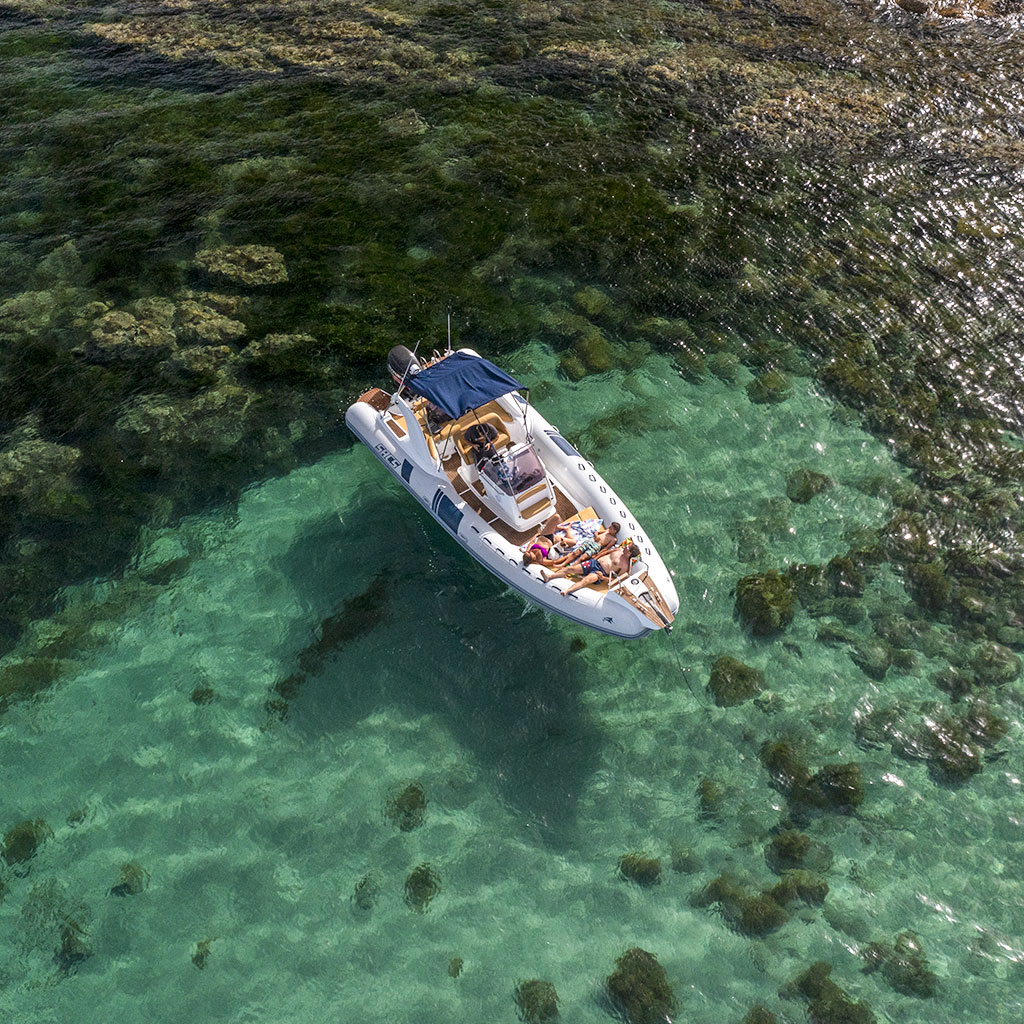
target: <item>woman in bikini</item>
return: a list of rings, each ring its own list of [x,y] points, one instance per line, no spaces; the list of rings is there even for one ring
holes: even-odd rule
[[[538,564],[542,566],[552,566],[560,562],[560,556],[554,553],[558,542],[556,538],[556,529],[559,525],[559,517],[556,513],[544,523],[538,533],[529,542],[523,554],[523,561],[524,565]]]
[[[579,530],[580,523],[560,523],[556,514],[542,526],[540,532],[532,538],[523,554],[524,565],[538,564],[547,568],[559,568],[585,554],[594,555],[616,543],[619,523],[612,523],[607,529],[602,525],[591,533],[587,529]],[[558,554],[555,550],[558,545],[570,545],[572,549],[568,554]]]

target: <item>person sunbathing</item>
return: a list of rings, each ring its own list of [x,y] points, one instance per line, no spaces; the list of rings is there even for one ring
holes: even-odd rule
[[[562,568],[580,563],[587,558],[594,558],[611,550],[618,541],[619,525],[616,521],[607,527],[603,527],[591,537],[586,537],[581,540],[568,552],[558,557],[548,560],[547,568]]]
[[[620,527],[616,521],[608,527],[600,526],[591,537],[582,531],[578,533],[571,528],[579,523],[558,523],[556,516],[551,518],[541,527],[541,531],[530,541],[523,555],[524,565],[538,564],[548,568],[558,568],[587,555],[593,556],[615,545]],[[572,544],[572,549],[567,553],[558,553],[558,545]]]
[[[546,582],[563,577],[572,573],[582,573],[581,579],[562,591],[562,595],[566,596],[581,588],[610,579],[612,575],[627,575],[632,561],[640,556],[640,551],[634,543],[630,543],[625,546],[615,548],[609,552],[588,558],[578,565],[570,565],[549,574],[541,573]]]
[[[559,525],[559,516],[555,512],[541,527],[538,533],[528,542],[523,554],[523,561],[524,565],[538,564],[544,566],[554,566],[559,562],[562,556],[557,552],[558,545],[563,535],[558,533],[556,529]]]

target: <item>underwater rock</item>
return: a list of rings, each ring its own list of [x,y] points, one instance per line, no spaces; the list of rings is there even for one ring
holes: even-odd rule
[[[865,588],[865,577],[850,558],[845,556],[836,556],[828,563],[825,572],[833,596],[858,598],[863,596]]]
[[[39,846],[45,841],[53,836],[53,832],[44,819],[24,820],[10,829],[4,835],[2,854],[4,861],[10,866],[27,862],[35,856]]]
[[[962,784],[982,770],[983,765],[980,751],[963,724],[947,713],[941,711],[931,715],[926,715],[922,721],[922,730],[919,742],[930,771],[937,780],[954,786]]]
[[[341,611],[322,620],[313,632],[313,640],[298,654],[299,671],[277,680],[265,705],[271,720],[285,720],[294,701],[310,675],[320,672],[329,656],[390,619],[390,589],[387,576],[381,575],[373,580],[364,592],[345,599]]]
[[[811,777],[807,784],[791,795],[802,802],[841,813],[849,813],[852,809],[861,805],[864,799],[864,791],[860,765],[854,762],[839,764],[827,764]]]
[[[254,397],[237,385],[222,384],[194,396],[144,395],[130,403],[116,420],[115,429],[132,448],[137,464],[149,468],[172,471],[185,452],[213,455],[235,455],[247,429],[246,416]]]
[[[743,1019],[742,1024],[778,1024],[778,1016],[766,1008],[760,1005],[756,1005],[750,1009]]]
[[[315,673],[321,670],[327,657],[381,625],[386,624],[390,617],[388,602],[391,588],[388,576],[381,574],[374,578],[364,592],[345,599],[339,612],[322,620],[314,632],[314,640],[300,652],[298,659],[300,668],[307,673]]]
[[[592,327],[582,336],[577,338],[573,344],[573,351],[585,368],[588,374],[595,373],[603,373],[612,369],[615,364],[614,352],[611,344],[602,332],[597,327]]]
[[[892,664],[893,656],[892,649],[884,642],[870,639],[858,638],[849,653],[850,658],[863,672],[871,678],[880,681],[885,678],[886,673]]]
[[[786,375],[778,370],[769,370],[757,376],[747,384],[746,389],[749,400],[756,404],[774,404],[782,402],[792,396],[792,387]]]
[[[21,912],[20,921],[22,942],[27,949],[50,954],[62,972],[69,973],[83,961],[92,955],[92,949],[87,940],[87,928],[92,916],[91,911],[82,901],[68,897],[64,887],[56,879],[50,878],[31,888]]]
[[[712,693],[716,704],[721,707],[735,706],[755,696],[762,690],[765,680],[764,673],[760,670],[746,665],[737,659],[727,656],[719,657],[713,664],[708,686]]]
[[[804,869],[794,869],[783,872],[779,883],[770,890],[770,896],[783,906],[793,901],[800,900],[807,904],[820,906],[824,902],[830,888],[824,877],[816,872]]]
[[[368,912],[372,910],[376,903],[379,893],[379,887],[372,875],[366,874],[355,885],[352,898],[355,905],[361,911]]]
[[[793,745],[787,740],[765,742],[760,751],[761,761],[772,777],[772,784],[789,798],[793,804],[840,813],[848,813],[863,802],[864,792],[860,766],[855,762],[840,764],[826,764],[814,775],[799,757]]]
[[[247,334],[247,328],[243,322],[229,318],[218,311],[200,302],[190,299],[179,302],[175,321],[179,338],[200,345],[223,345],[240,340]]]
[[[676,1001],[665,970],[654,955],[638,947],[632,947],[616,960],[616,968],[606,980],[607,993],[612,1003],[627,1019],[631,1024],[663,1024],[672,1017],[676,1008]]]
[[[792,622],[795,602],[795,587],[791,578],[773,571],[743,577],[737,583],[735,609],[742,623],[756,636],[767,637],[782,631]]]
[[[762,745],[759,754],[762,763],[772,777],[773,785],[785,793],[791,792],[794,788],[806,785],[811,776],[810,770],[799,757],[793,744],[787,740],[767,741]]]
[[[853,1001],[846,992],[830,979],[831,965],[818,961],[781,990],[779,994],[785,998],[800,996],[809,1003],[808,1012],[812,1024],[875,1024],[876,1017],[865,1003]]]
[[[573,302],[587,317],[606,317],[614,308],[613,300],[606,291],[593,285],[589,285],[575,292],[572,297]]]
[[[796,597],[802,605],[810,609],[820,606],[829,596],[829,587],[824,568],[816,564],[794,563],[787,568],[787,574],[793,583]]]
[[[952,587],[941,566],[933,562],[913,562],[905,567],[905,578],[908,591],[917,604],[927,611],[933,614],[940,612],[948,606]]]
[[[811,841],[810,837],[796,830],[786,830],[773,836],[765,851],[766,861],[773,872],[780,874],[784,871],[801,866],[811,846]]]
[[[661,874],[661,861],[657,858],[650,858],[644,853],[629,853],[620,857],[618,861],[618,870],[623,879],[634,882],[643,887],[653,886],[660,882]]]
[[[109,891],[110,895],[121,897],[133,896],[142,893],[148,887],[150,880],[150,874],[136,862],[126,862],[121,866],[119,880]]]
[[[584,378],[588,372],[582,361],[573,352],[567,351],[561,354],[559,361],[561,370],[570,381],[578,381]]]
[[[880,968],[882,975],[890,986],[903,994],[926,998],[934,996],[937,990],[937,977],[929,968],[927,959],[919,939],[914,933],[908,930],[897,935],[892,947],[873,941],[859,951],[866,961],[865,972],[870,973]]]
[[[765,849],[765,859],[768,866],[773,872],[780,875],[787,871],[799,868],[804,868],[817,873],[826,872],[831,865],[833,855],[831,849],[798,830],[787,829],[774,834]]]
[[[801,467],[790,473],[786,481],[786,495],[794,503],[806,504],[814,497],[832,487],[832,480],[826,475]]]
[[[63,663],[55,659],[47,658],[35,658],[17,662],[10,662],[0,668],[0,711],[13,701],[28,699],[50,687],[60,676]]]
[[[864,620],[866,614],[861,602],[855,599],[842,597],[832,600],[829,604],[829,612],[845,625],[855,625]]]
[[[0,453],[0,499],[16,500],[24,507],[42,509],[54,493],[72,493],[76,488],[77,474],[83,457],[79,448],[44,440],[39,436],[36,421],[29,419],[7,438],[10,447]]]
[[[1008,648],[995,641],[988,641],[980,644],[970,661],[970,667],[980,685],[1001,686],[1013,681],[1021,674],[1021,659]]]
[[[311,380],[322,375],[316,364],[316,357],[323,346],[312,335],[301,334],[272,334],[250,344],[242,353],[242,358],[249,372],[255,379],[262,380],[281,379],[297,381]]]
[[[713,821],[718,819],[726,802],[728,794],[726,787],[713,778],[705,776],[699,780],[697,788],[698,802],[698,814],[701,819]]]
[[[382,121],[382,126],[388,134],[397,138],[417,138],[426,134],[430,129],[428,122],[413,108],[407,108]]]
[[[257,245],[223,246],[197,252],[194,262],[197,267],[212,275],[245,285],[264,285],[281,283],[288,280],[284,257],[272,247]]]
[[[215,691],[209,686],[195,687],[190,694],[190,699],[193,703],[201,706],[209,703],[215,698]]]
[[[958,702],[965,696],[973,691],[976,685],[976,678],[973,672],[959,670],[951,666],[947,667],[933,674],[932,678],[937,688],[948,693],[954,703]]]
[[[680,377],[693,383],[701,383],[705,373],[705,363],[703,354],[699,351],[681,345],[672,352],[672,362]]]
[[[741,364],[738,356],[729,352],[718,352],[710,354],[705,361],[706,368],[715,376],[728,383],[734,382],[738,376]]]
[[[750,937],[761,936],[777,930],[789,920],[789,913],[775,898],[770,891],[752,892],[735,876],[723,873],[692,895],[691,902],[697,906],[708,906],[713,903],[718,903],[724,920],[728,926],[740,934]]]
[[[216,940],[215,937],[201,940],[196,943],[196,948],[190,960],[196,968],[200,970],[204,970],[207,964],[210,955],[212,942]]]
[[[691,848],[685,845],[679,839],[673,839],[670,843],[671,867],[674,872],[688,874],[694,874],[702,869],[702,861],[699,855]]]
[[[426,912],[431,902],[440,891],[440,878],[429,864],[424,863],[416,867],[410,874],[405,883],[405,902],[412,909],[420,913]]]
[[[419,783],[412,783],[390,798],[387,802],[385,810],[386,817],[402,831],[407,832],[422,826],[428,799]]]
[[[462,973],[464,962],[461,957],[453,957],[449,962],[447,970],[448,976],[452,978],[458,978]]]
[[[167,325],[157,320],[137,318],[126,310],[111,310],[96,320],[81,350],[86,360],[95,363],[109,363],[124,361],[156,360],[166,358],[177,346],[175,334]]]
[[[1008,724],[1006,720],[994,714],[985,701],[978,699],[971,701],[969,707],[962,720],[963,726],[975,741],[985,747],[993,746],[1007,734]]]
[[[224,375],[234,361],[238,358],[233,350],[227,345],[190,346],[179,349],[160,365],[159,373],[170,384],[190,384],[194,386],[211,385]]]
[[[68,920],[62,926],[60,932],[60,943],[54,954],[54,961],[62,972],[69,973],[75,969],[79,964],[93,955],[93,951],[86,938],[86,933],[76,921]]]
[[[541,1024],[559,1019],[558,1005],[559,1001],[554,985],[549,981],[533,979],[518,982],[515,987],[514,998],[520,1019],[527,1024]]]

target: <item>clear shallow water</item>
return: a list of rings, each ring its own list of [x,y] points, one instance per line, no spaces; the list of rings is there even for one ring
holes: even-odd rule
[[[513,981],[535,975],[556,983],[565,1019],[608,1020],[600,989],[618,954],[637,943],[661,957],[687,1020],[737,1020],[757,1000],[798,1021],[805,1007],[777,999],[778,988],[818,958],[883,1021],[1020,1020],[1019,681],[984,691],[1010,730],[961,789],[939,784],[925,769],[916,723],[950,701],[939,671],[967,661],[983,636],[1024,650],[1020,423],[1021,79],[1015,7],[913,15],[890,4],[483,5],[357,4],[90,6],[20,0],[0,7],[0,557],[1,829],[42,818],[54,832],[28,865],[2,868],[0,1007],[12,1020],[229,1019],[513,1020]],[[359,450],[345,448],[335,412],[378,375],[388,346],[437,336],[450,308],[457,335],[531,381],[538,402],[622,490],[674,569],[683,604],[675,636],[626,645],[580,634],[502,592]],[[763,940],[742,938],[689,894],[726,869],[771,886],[762,847],[787,810],[757,756],[763,740],[797,740],[809,765],[859,761],[867,795],[856,815],[814,817],[802,828],[834,851],[827,898]],[[835,624],[802,611],[780,640],[752,641],[733,620],[731,591],[742,574],[840,555],[879,525],[889,560],[873,571],[845,643],[818,639]],[[863,972],[857,948],[909,928],[919,934],[941,989],[920,1001]],[[735,708],[708,707],[703,683],[720,653],[765,670],[767,694]],[[289,275],[217,273],[197,254],[235,245],[269,246]],[[850,655],[907,629],[924,631],[879,681]],[[950,601],[926,614],[900,582],[925,564],[949,574]],[[390,798],[414,781],[429,799],[422,827],[402,833],[384,814]],[[662,858],[662,884],[646,891],[616,877],[617,857],[639,849]],[[750,404],[743,385],[766,368],[787,372],[796,394],[778,407]],[[439,872],[442,891],[422,916],[403,902],[404,879],[424,861]],[[830,474],[836,485],[803,506],[785,498],[786,475],[799,465]],[[70,920],[92,955],[65,975],[51,959]],[[881,742],[872,711],[899,701],[901,733]],[[129,861],[150,884],[134,897],[108,894]],[[23,682],[58,680],[20,703],[7,702],[8,668]],[[704,777],[724,791],[717,815],[697,798]],[[732,386],[713,376],[723,357],[743,363]],[[285,722],[266,705],[288,692]]]
[[[617,956],[634,944],[658,954],[689,1021],[737,1020],[756,1001],[801,1020],[801,1003],[781,1003],[774,993],[812,960],[832,961],[838,982],[889,1021],[1016,1021],[1020,922],[1018,757],[1013,752],[960,790],[938,789],[923,768],[853,744],[852,712],[880,689],[921,699],[928,664],[876,685],[840,650],[814,641],[815,622],[802,613],[780,641],[751,641],[733,620],[730,587],[746,570],[729,524],[774,521],[772,560],[824,560],[846,549],[845,532],[884,521],[888,505],[853,486],[865,475],[900,475],[884,448],[843,418],[804,378],[783,406],[752,406],[740,382],[687,384],[662,357],[576,385],[556,379],[554,354],[533,345],[512,355],[508,365],[545,393],[541,408],[567,432],[586,431],[624,406],[651,410],[643,438],[620,428],[597,458],[673,566],[682,603],[676,633],[628,645],[587,634],[583,651],[572,651],[573,626],[526,607],[469,561],[359,447],[341,451],[246,492],[235,513],[198,516],[150,536],[126,579],[70,592],[61,622],[90,617],[91,637],[60,683],[41,700],[12,706],[0,726],[6,819],[44,817],[54,830],[22,877],[8,870],[0,926],[5,946],[0,1003],[10,1020],[321,1020],[339,1016],[391,1021],[514,1020],[513,983],[527,976],[553,980],[567,1020],[608,1020],[600,989]],[[860,760],[868,794],[858,814],[812,820],[806,831],[835,850],[825,907],[802,911],[763,941],[734,935],[716,912],[689,906],[688,893],[727,868],[772,884],[761,850],[783,807],[756,755],[760,742],[786,733],[807,741],[809,762]],[[380,626],[345,643],[308,677],[284,722],[269,719],[264,706],[275,681],[293,672],[318,623],[381,574],[388,579]],[[937,1000],[914,1000],[861,973],[856,946],[913,929],[942,984]],[[764,669],[774,702],[715,709],[703,692],[710,660],[725,652]],[[79,919],[94,954],[66,977],[51,962],[62,917]],[[429,798],[423,826],[404,833],[385,817],[387,799],[417,780]],[[786,472],[799,464],[833,475],[837,486],[802,507],[784,498]],[[616,877],[617,857],[638,849],[663,858],[662,884],[645,890]],[[421,915],[402,900],[407,874],[426,861],[440,874],[441,892]],[[696,781],[707,775],[726,787],[726,808],[717,821],[699,815]],[[120,899],[108,893],[125,861],[137,861],[151,877],[146,891]],[[137,578],[184,553],[192,560],[182,576],[157,588]],[[904,601],[900,585],[884,571],[871,585],[866,602]],[[698,872],[668,869],[672,842],[692,848]],[[369,873],[378,895],[370,911],[353,902],[354,886]],[[203,939],[212,939],[204,970],[190,960]],[[215,692],[204,706],[188,699],[196,686]],[[453,956],[465,960],[458,979],[446,973]]]

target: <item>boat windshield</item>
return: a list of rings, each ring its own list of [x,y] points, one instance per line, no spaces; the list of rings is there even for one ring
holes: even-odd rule
[[[545,469],[531,446],[524,445],[497,459],[484,463],[481,468],[481,472],[506,494],[515,495],[527,490],[541,482],[545,476]]]

